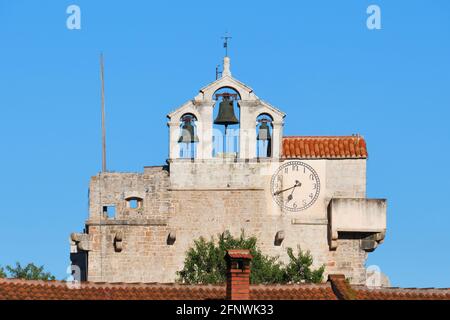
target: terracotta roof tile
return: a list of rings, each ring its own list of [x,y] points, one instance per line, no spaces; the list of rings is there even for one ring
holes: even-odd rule
[[[366,144],[364,138],[358,135],[352,136],[289,136],[283,137],[282,148],[282,158],[301,158],[305,159],[312,158],[343,158],[366,159],[368,156]]]
[[[71,289],[65,282],[55,281],[35,281],[11,279],[0,279],[0,300],[222,300],[226,298],[225,286],[201,285],[161,284],[112,284],[83,282],[78,289]],[[329,283],[316,285],[305,284],[299,285],[250,285],[250,299],[275,300],[323,300],[336,299]]]
[[[254,285],[250,286],[250,299],[257,300],[336,300],[336,298],[329,283],[324,284],[310,284],[288,285]]]
[[[370,288],[363,286],[351,286],[356,295],[356,299],[361,300],[450,300],[450,289],[436,289],[432,288],[422,289],[389,288]]]
[[[329,280],[335,294],[339,299],[350,300],[422,300],[426,299],[441,300],[450,300],[450,289],[437,289],[431,288],[427,289],[409,288],[371,288],[361,285],[350,285],[343,275],[330,275]]]
[[[156,284],[97,283],[83,282],[78,289],[69,287],[66,282],[56,281],[35,281],[11,279],[0,279],[0,300],[224,300],[226,296],[225,286],[217,285],[193,285],[171,284]],[[329,276],[329,282],[322,284],[268,285],[250,285],[250,299],[267,300],[327,300],[346,299],[379,300],[415,300],[419,299],[450,300],[450,289],[413,289],[391,288],[370,289],[365,286],[349,285],[343,276]]]
[[[227,255],[229,257],[235,259],[252,259],[252,255],[250,254],[249,250],[232,249],[233,250],[228,250]]]
[[[199,285],[194,286],[190,285],[164,284],[106,284],[85,282],[81,284],[79,288],[70,288],[65,282],[57,281],[35,281],[11,279],[0,279],[0,300],[196,300],[225,299],[225,286]]]

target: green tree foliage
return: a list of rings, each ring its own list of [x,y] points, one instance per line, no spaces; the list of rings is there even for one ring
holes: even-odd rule
[[[295,256],[292,248],[287,248],[287,253],[290,260],[285,269],[286,274],[286,278],[288,282],[299,283],[303,282],[318,283],[322,282],[325,266],[321,266],[318,270],[310,270],[313,263],[313,258],[308,250],[305,254],[298,246],[298,254]]]
[[[10,278],[22,279],[31,280],[55,280],[55,278],[52,274],[48,272],[44,272],[44,266],[39,267],[31,263],[28,264],[23,268],[20,263],[16,261],[16,266],[14,267],[10,266],[6,266]]]
[[[257,240],[254,237],[246,238],[243,232],[239,238],[234,238],[228,231],[218,236],[217,244],[212,237],[209,241],[202,237],[194,241],[194,247],[189,249],[186,255],[184,267],[178,274],[178,281],[191,284],[202,283],[216,284],[225,282],[226,278],[226,263],[224,257],[228,249],[248,249],[253,256],[251,273],[250,278],[252,283],[274,283],[282,279],[282,272],[281,265],[277,263],[275,258],[268,257],[262,254],[256,245]]]
[[[1,266],[0,269],[0,278],[5,278],[6,276],[6,274],[3,268]]]
[[[224,283],[226,279],[226,263],[224,257],[228,249],[248,249],[253,257],[251,265],[250,283],[255,284],[290,283],[307,282],[321,282],[324,269],[323,265],[319,270],[310,270],[313,260],[309,252],[303,253],[299,247],[299,252],[297,256],[294,255],[292,249],[288,249],[288,254],[291,261],[285,267],[283,263],[278,261],[278,257],[270,257],[263,254],[257,246],[257,241],[256,237],[252,237],[246,238],[243,231],[239,238],[232,237],[228,231],[218,236],[217,242],[212,238],[208,241],[202,237],[194,241],[194,246],[187,251],[183,269],[177,273],[179,282],[191,284],[215,284]]]

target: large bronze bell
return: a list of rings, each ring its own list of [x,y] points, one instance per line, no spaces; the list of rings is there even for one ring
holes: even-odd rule
[[[236,117],[234,111],[233,102],[231,99],[230,101],[228,96],[223,96],[223,100],[220,102],[218,115],[214,121],[214,124],[221,125],[225,125],[225,126],[237,124],[239,123],[239,121]]]
[[[182,131],[180,137],[178,141],[180,143],[191,143],[198,142],[199,140],[197,136],[194,132],[194,128],[191,123],[191,120],[189,119],[187,120],[185,120],[183,125],[182,127]]]
[[[260,125],[258,133],[257,140],[263,140],[261,141],[271,140],[270,128],[269,127],[266,121],[262,121],[261,125]]]

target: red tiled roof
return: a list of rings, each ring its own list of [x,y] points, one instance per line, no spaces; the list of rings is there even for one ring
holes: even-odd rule
[[[88,282],[82,283],[79,288],[71,288],[63,281],[37,281],[10,279],[0,279],[0,300],[224,300],[226,296],[225,286],[205,285],[159,284],[92,283]],[[377,300],[403,300],[430,299],[434,300],[441,299],[450,300],[450,289],[412,289],[390,288],[371,289],[364,286],[349,285],[343,276],[330,276],[329,282],[321,284],[277,285],[250,285],[250,299],[261,300],[335,300],[339,299],[350,300],[356,299]]]
[[[356,295],[356,299],[361,300],[450,300],[450,289],[437,289],[433,288],[427,289],[421,289],[413,288],[409,289],[403,288],[387,288],[373,289],[363,286],[353,286],[352,288]]]
[[[0,300],[224,300],[226,296],[225,286],[203,285],[161,284],[135,284],[113,283],[95,283],[85,282],[81,284],[79,289],[70,289],[67,283],[59,281],[37,281],[10,279],[0,279]],[[273,285],[269,286],[255,285],[250,285],[250,298],[265,300],[313,300],[336,299],[329,283],[315,285]]]
[[[331,282],[333,290],[338,299],[347,300],[450,300],[450,288],[442,289],[438,289],[432,288],[428,289],[408,288],[370,288],[366,286],[358,285],[350,285],[343,275],[329,275],[329,281]]]
[[[305,159],[324,158],[341,158],[366,159],[368,156],[366,144],[364,138],[358,135],[352,136],[287,136],[283,137],[282,148],[282,158],[301,158]]]
[[[330,283],[316,285],[312,284],[288,285],[254,285],[250,287],[250,299],[253,300],[338,300],[332,289]]]
[[[58,281],[36,281],[12,279],[0,279],[0,300],[206,300],[225,299],[225,286],[201,285],[156,284],[102,283],[98,283],[82,282],[79,288],[70,288],[66,282]]]

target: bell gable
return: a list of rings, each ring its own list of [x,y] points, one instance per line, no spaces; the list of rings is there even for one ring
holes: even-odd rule
[[[262,115],[267,115],[270,119],[270,123],[272,136],[271,142],[270,158],[277,159],[281,158],[282,140],[282,130],[284,123],[285,113],[268,103],[260,99],[254,92],[252,88],[236,79],[231,75],[230,66],[230,57],[224,57],[224,69],[221,77],[202,88],[194,99],[188,101],[178,108],[167,115],[168,119],[170,147],[169,156],[169,161],[177,160],[180,156],[180,146],[178,143],[180,132],[180,119],[186,114],[193,114],[197,120],[196,123],[196,129],[199,140],[194,146],[195,150],[194,154],[196,159],[210,159],[214,158],[212,149],[213,141],[213,115],[217,102],[216,93],[222,89],[229,89],[237,93],[237,104],[240,116],[238,134],[239,138],[239,151],[236,158],[243,159],[256,159],[258,155],[256,143],[257,135],[258,118]]]

